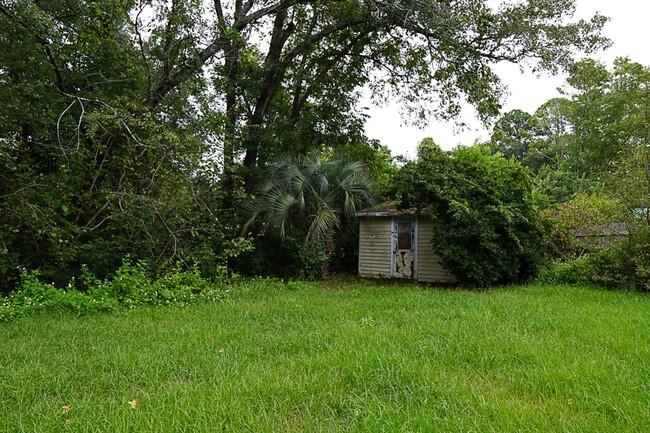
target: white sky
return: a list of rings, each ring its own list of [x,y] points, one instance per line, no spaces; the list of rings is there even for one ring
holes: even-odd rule
[[[490,134],[476,118],[472,109],[468,108],[461,119],[471,127],[462,132],[456,131],[454,122],[440,122],[432,121],[428,127],[423,130],[413,127],[404,126],[397,104],[378,108],[372,106],[368,112],[370,116],[366,125],[366,131],[369,137],[380,140],[382,144],[387,145],[394,156],[402,154],[414,158],[417,145],[424,137],[431,137],[444,149],[450,149],[459,144],[471,145],[475,140],[487,140]],[[650,14],[650,3],[645,0],[577,0],[577,10],[574,19],[589,18],[597,11],[612,19],[606,24],[603,34],[614,42],[612,47],[603,52],[592,55],[610,67],[617,56],[628,56],[633,61],[650,66],[650,26],[647,21]],[[564,84],[565,76],[546,76],[538,77],[530,73],[521,74],[517,65],[501,64],[495,69],[509,89],[509,95],[503,107],[503,112],[519,109],[532,113],[547,100],[559,95],[557,88]]]

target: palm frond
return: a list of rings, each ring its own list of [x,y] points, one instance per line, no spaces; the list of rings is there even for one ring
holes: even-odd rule
[[[306,242],[317,242],[324,237],[333,229],[338,225],[340,221],[336,210],[328,208],[322,208],[314,215],[310,216],[311,222],[306,238]]]
[[[317,153],[306,156],[294,156],[288,155],[280,156],[267,165],[266,179],[259,188],[258,197],[251,206],[250,217],[245,226],[246,230],[254,225],[256,220],[263,219],[264,230],[277,230],[281,237],[285,237],[289,227],[303,227],[306,242],[320,240],[340,223],[339,214],[351,215],[362,205],[370,202],[374,184],[366,173],[362,163],[335,158],[324,161]]]

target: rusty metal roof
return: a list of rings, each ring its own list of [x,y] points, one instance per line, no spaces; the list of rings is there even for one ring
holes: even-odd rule
[[[569,230],[574,236],[579,237],[606,236],[625,236],[629,234],[629,224],[624,222],[617,222],[613,223],[594,225],[571,229]]]
[[[397,209],[396,204],[398,202],[394,201],[387,201],[368,208],[357,211],[356,214],[357,217],[366,217],[389,216],[412,215],[416,214],[416,208],[413,208],[402,210]]]

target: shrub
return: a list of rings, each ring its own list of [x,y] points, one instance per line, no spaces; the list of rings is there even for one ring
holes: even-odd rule
[[[333,242],[331,234],[322,241],[318,243],[309,243],[300,245],[297,250],[297,260],[295,264],[297,268],[294,274],[303,279],[315,280],[330,277],[331,273],[329,263],[333,247]]]
[[[555,263],[542,271],[539,276],[540,281],[548,283],[580,284],[585,283],[595,284],[607,288],[634,288],[640,290],[650,290],[650,227],[644,225],[636,228],[626,241],[613,245],[608,248],[585,255],[578,258]]]
[[[52,284],[41,282],[39,271],[22,271],[18,288],[0,303],[0,322],[27,315],[40,310],[54,310],[71,312],[77,314],[112,311],[118,306],[117,300],[109,297],[98,297],[86,295],[76,290],[74,278],[65,289],[59,289]]]
[[[592,252],[601,248],[599,234],[606,225],[613,223],[619,223],[629,221],[632,215],[619,201],[603,195],[593,195],[579,194],[569,202],[558,204],[552,208],[547,209],[542,212],[553,224],[552,238],[556,249],[556,254],[566,257],[576,257],[582,255],[585,251]],[[588,236],[579,242],[571,232],[572,229],[578,229]]]
[[[330,277],[333,273],[342,271],[338,261],[333,262],[332,258],[338,259],[340,255],[336,251],[338,236],[329,233],[323,240],[316,242],[306,242],[302,239],[289,238],[282,239],[269,232],[266,236],[260,236],[253,251],[238,258],[234,263],[236,269],[244,275],[261,277],[297,278],[315,280]]]
[[[628,246],[629,267],[634,271],[634,285],[640,289],[650,291],[650,226],[646,225],[642,225],[633,232]]]
[[[452,152],[445,152],[432,142],[424,140],[419,147],[417,161],[405,163],[397,177],[396,185],[400,208],[416,208],[437,222],[432,241],[434,251],[441,257],[443,266],[454,274],[463,284],[483,286],[521,282],[533,277],[546,258],[547,232],[533,204],[530,172],[518,163],[495,155],[491,156],[488,150],[479,146],[470,148],[458,148]]]
[[[154,279],[150,275],[148,263],[143,261],[133,262],[127,257],[112,279],[101,281],[92,275],[86,267],[82,268],[79,284],[86,289],[84,293],[76,289],[77,281],[72,278],[65,289],[57,288],[54,284],[41,282],[39,271],[23,271],[17,289],[4,298],[0,304],[0,322],[6,321],[42,310],[71,312],[77,314],[82,314],[113,311],[119,307],[134,308],[141,306],[158,306],[173,305],[186,306],[196,302],[214,302],[224,299],[228,293],[220,282],[211,282],[202,277],[197,267],[187,271],[178,264],[173,268]]]
[[[140,293],[146,290],[152,283],[148,273],[149,264],[145,261],[139,261],[133,264],[127,256],[123,261],[122,266],[117,270],[115,275],[111,281],[101,285],[98,289],[105,291],[108,296],[117,300],[121,303],[128,303],[135,298],[139,298]]]
[[[214,302],[224,299],[227,293],[224,289],[202,277],[197,267],[194,267],[191,271],[183,270],[178,263],[176,268],[171,272],[157,279],[152,285],[150,289],[150,296],[148,299],[150,305],[167,305],[171,304],[182,305],[188,305],[193,302],[200,301]]]
[[[625,260],[620,253],[620,251],[609,250],[596,252],[577,258],[561,262],[557,262],[543,269],[538,276],[538,281],[551,284],[593,284],[608,288],[630,288],[632,285],[628,277],[628,273],[624,271],[625,267]]]

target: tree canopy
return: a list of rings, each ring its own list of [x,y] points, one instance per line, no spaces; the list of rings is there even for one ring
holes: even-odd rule
[[[139,110],[169,116],[172,102],[184,99],[187,107],[196,110],[199,100],[206,101],[199,114],[213,116],[226,165],[233,165],[235,156],[243,151],[244,165],[251,168],[307,138],[313,145],[334,144],[361,131],[356,105],[361,85],[373,88],[378,99],[398,98],[417,113],[415,119],[424,119],[430,111],[449,118],[458,112],[462,95],[474,105],[483,118],[498,114],[503,88],[490,66],[503,60],[530,65],[533,69],[552,70],[571,65],[575,50],[590,52],[607,43],[599,34],[606,18],[596,15],[589,21],[568,22],[575,8],[572,0],[532,0],[524,2],[505,2],[494,8],[485,0],[393,2],[377,0],[221,1],[92,1],[39,2],[21,0],[0,5],[5,40],[14,46],[23,68],[14,62],[6,63],[8,71],[28,69],[47,76],[46,87],[66,104],[82,102],[113,105],[117,96],[131,95],[138,99]],[[96,94],[100,89],[111,94]]]
[[[119,266],[121,256],[129,252],[156,262],[221,256],[230,238],[239,234],[235,216],[243,196],[255,192],[268,162],[283,154],[371,146],[363,132],[364,112],[357,107],[363,87],[371,89],[376,100],[401,100],[414,122],[424,122],[430,114],[453,118],[463,97],[476,107],[482,119],[497,115],[504,89],[491,66],[505,60],[543,71],[569,67],[576,51],[590,52],[608,44],[599,34],[606,20],[598,14],[588,21],[571,21],[575,6],[573,0],[535,0],[495,3],[487,0],[422,0],[407,2],[380,0],[126,0],[0,0],[0,274],[7,285],[20,267],[48,267],[44,275],[53,276],[66,268],[73,275],[83,263],[91,263],[100,276]]]
[[[496,122],[490,144],[492,152],[516,159],[537,173],[538,187],[555,202],[569,201],[575,194],[612,193],[628,202],[628,207],[649,208],[647,161],[650,157],[648,146],[650,138],[650,69],[627,58],[617,58],[610,70],[604,65],[591,59],[582,60],[571,67],[565,97],[552,99],[543,104],[533,115],[517,110],[506,113]]]

